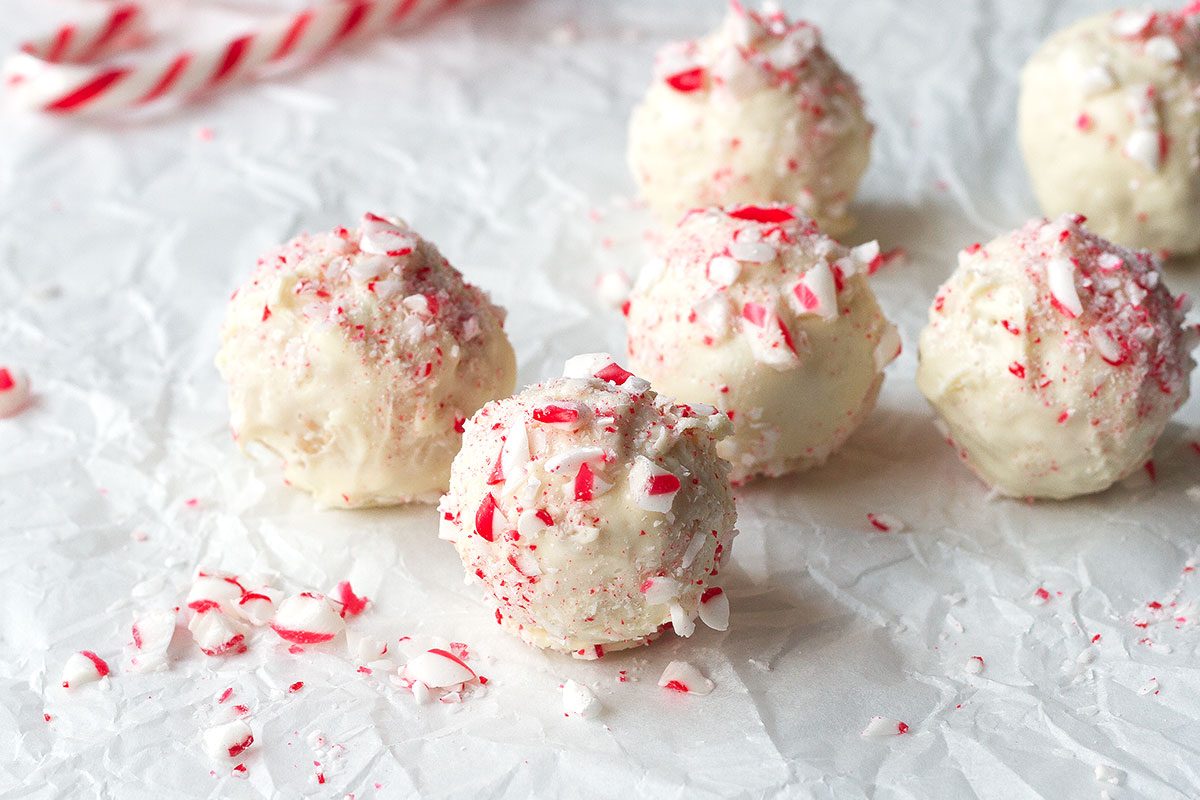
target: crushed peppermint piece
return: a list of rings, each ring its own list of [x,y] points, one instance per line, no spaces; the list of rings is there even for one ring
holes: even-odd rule
[[[868,513],[867,518],[872,527],[882,532],[888,533],[901,532],[905,530],[905,525],[903,521],[893,515],[882,513]]]
[[[249,725],[241,719],[215,726],[205,731],[202,738],[204,751],[214,760],[231,759],[237,759],[253,744],[254,738]]]
[[[679,692],[700,695],[709,695],[715,687],[714,683],[690,663],[681,661],[672,661],[667,666],[658,681],[658,686]]]
[[[1056,256],[1047,262],[1047,278],[1053,302],[1058,309],[1072,318],[1082,315],[1082,306],[1075,284],[1075,266],[1070,260]]]
[[[566,680],[562,687],[562,699],[564,715],[568,717],[590,718],[596,716],[601,708],[599,701],[594,692],[588,687],[573,680]]]
[[[345,625],[342,615],[326,597],[315,593],[305,592],[288,598],[281,603],[270,623],[271,629],[284,640],[301,645],[317,644],[330,641],[343,631]]]
[[[643,582],[640,589],[645,598],[646,603],[650,605],[665,605],[677,601],[682,591],[682,586],[678,580],[664,576],[652,576]]]
[[[670,615],[672,627],[676,635],[685,638],[690,637],[695,631],[694,615],[686,611],[679,602],[671,602],[669,606]]]
[[[703,592],[700,599],[699,616],[702,622],[708,627],[714,630],[723,631],[728,629],[730,614],[730,606],[727,594],[719,587],[710,587]]]
[[[909,731],[909,726],[900,720],[878,716],[873,716],[860,735],[864,738],[871,738],[903,735]]]
[[[64,689],[71,689],[97,681],[109,675],[110,669],[106,661],[90,650],[84,650],[71,654],[64,664],[61,680],[61,684]]]
[[[404,669],[405,676],[431,689],[439,689],[452,687],[476,680],[477,674],[457,656],[446,650],[434,647],[409,660]]]
[[[240,624],[224,612],[220,606],[212,601],[203,600],[188,605],[195,613],[187,625],[196,644],[205,655],[212,657],[220,657],[244,653],[247,649],[245,634]]]
[[[664,468],[657,465],[644,456],[638,455],[629,473],[629,485],[634,505],[642,510],[664,514],[670,512],[676,497],[683,486],[678,477]]]
[[[29,380],[25,373],[15,367],[0,365],[0,419],[14,416],[26,407],[30,398],[30,385]]]
[[[145,611],[134,617],[131,627],[131,635],[134,652],[130,659],[129,667],[136,672],[149,672],[164,669],[167,664],[167,653],[176,629],[176,613],[172,610]]]

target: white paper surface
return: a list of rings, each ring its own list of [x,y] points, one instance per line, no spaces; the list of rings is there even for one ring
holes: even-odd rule
[[[1018,67],[1048,32],[1111,3],[902,0],[785,2],[824,27],[831,50],[859,78],[879,129],[851,243],[875,238],[910,255],[873,279],[882,304],[902,329],[906,352],[890,370],[877,412],[825,470],[740,490],[741,533],[726,577],[732,626],[587,663],[540,653],[501,633],[437,529],[432,507],[325,513],[234,450],[213,357],[226,298],[264,249],[297,233],[355,221],[364,209],[403,214],[507,309],[523,384],[557,373],[569,354],[623,347],[622,319],[591,300],[593,281],[605,269],[635,270],[650,256],[623,156],[626,117],[647,82],[656,45],[710,29],[723,14],[719,0],[504,0],[351,50],[300,74],[224,94],[203,105],[146,120],[75,123],[0,111],[0,359],[25,366],[35,385],[35,406],[0,429],[0,797],[262,797],[787,796],[829,798],[1183,798],[1200,796],[1200,579],[1183,571],[1200,553],[1199,503],[1185,493],[1200,482],[1200,455],[1191,451],[1200,401],[1188,403],[1156,453],[1157,482],[1142,477],[1099,497],[1054,505],[991,500],[942,443],[914,383],[915,341],[929,302],[961,247],[1015,226],[1036,211],[1014,140]],[[196,568],[275,574],[278,589],[326,591],[345,578],[374,603],[349,629],[391,641],[404,634],[466,642],[489,688],[460,706],[420,706],[385,680],[359,674],[342,640],[293,656],[270,634],[229,660],[204,658],[180,628],[166,673],[131,673],[123,653],[134,611],[179,605]],[[221,717],[214,698],[229,686],[248,707],[255,740],[243,780],[204,754],[201,733]],[[73,15],[78,6],[39,0],[2,0],[2,49]],[[58,687],[63,662],[77,649],[95,650],[114,667],[110,680],[66,694]],[[669,660],[691,661],[717,684],[711,696],[682,696],[656,686]],[[593,688],[603,708],[593,719],[565,718],[559,686],[569,678]],[[317,731],[346,752],[319,786],[308,737]],[[874,715],[908,723],[905,736],[860,737]],[[866,521],[872,511],[903,519],[904,533],[878,534]],[[1200,291],[1193,266],[1171,265],[1172,289]]]

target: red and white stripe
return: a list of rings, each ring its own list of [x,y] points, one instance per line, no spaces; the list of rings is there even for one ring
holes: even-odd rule
[[[139,106],[170,97],[185,97],[252,77],[266,66],[289,61],[309,60],[323,55],[345,42],[461,4],[464,0],[331,0],[273,21],[259,29],[207,47],[125,64],[107,60],[115,53],[133,48],[147,40],[147,9],[135,3],[113,5],[105,18],[85,24],[66,24],[50,34],[26,43],[6,60],[0,73],[13,100],[22,107],[57,114],[97,113]]]

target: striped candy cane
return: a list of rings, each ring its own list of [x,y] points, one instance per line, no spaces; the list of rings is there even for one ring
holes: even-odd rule
[[[114,5],[107,17],[91,24],[66,24],[49,35],[25,44],[20,51],[7,58],[1,73],[13,99],[22,107],[58,114],[94,113],[139,106],[170,97],[183,97],[251,77],[263,67],[288,60],[312,59],[350,40],[460,4],[464,0],[336,0],[297,12],[227,42],[175,55],[126,65],[105,60],[108,56],[146,41],[146,10],[137,4]]]

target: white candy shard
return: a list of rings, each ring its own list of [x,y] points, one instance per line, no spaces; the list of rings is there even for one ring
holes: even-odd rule
[[[23,409],[28,403],[30,396],[30,383],[27,375],[22,371],[14,367],[0,364],[0,419],[13,416]]]
[[[714,683],[706,677],[695,667],[688,662],[678,661],[672,661],[667,666],[658,681],[658,686],[677,691],[700,695],[710,694],[714,688]]]
[[[1113,766],[1105,764],[1098,764],[1094,770],[1095,781],[1118,785],[1122,782],[1124,775],[1123,771]]]
[[[908,732],[908,725],[899,720],[878,716],[873,716],[860,735],[865,738],[870,738],[901,735]]]
[[[968,658],[964,666],[964,670],[969,674],[979,674],[983,671],[984,665],[984,659],[980,656],[973,656]]]
[[[1178,63],[1182,58],[1182,52],[1172,37],[1165,35],[1157,35],[1147,40],[1144,46],[1146,54],[1152,58],[1163,63],[1170,64]]]
[[[591,379],[604,368],[616,363],[615,359],[609,353],[592,353],[577,355],[568,359],[564,364],[563,377],[577,379]]]
[[[682,485],[678,477],[666,469],[659,466],[644,456],[639,455],[629,472],[629,485],[631,496],[635,506],[643,510],[663,514],[670,512]]]
[[[185,600],[185,605],[201,602],[208,601],[218,604],[223,612],[230,613],[236,611],[237,604],[243,593],[243,589],[235,577],[216,574],[200,574],[193,581]]]
[[[720,587],[714,587],[707,590],[702,594],[699,609],[699,617],[706,626],[714,630],[723,631],[728,630],[730,615],[730,606],[728,596]]]
[[[422,653],[407,662],[404,674],[410,679],[431,688],[446,688],[469,682],[476,678],[475,672],[456,656],[445,650],[435,648]]]
[[[269,623],[274,614],[275,601],[266,590],[248,592],[239,599],[236,612],[241,619],[257,627],[265,625]]]
[[[682,559],[682,565],[685,569],[690,568],[699,554],[708,538],[708,534],[703,531],[697,531],[690,541]]]
[[[820,262],[806,272],[793,288],[790,299],[799,315],[814,314],[828,321],[836,319],[839,312],[838,308],[836,284],[832,268],[826,262]]]
[[[235,720],[224,724],[216,726],[205,731],[202,737],[203,747],[206,753],[214,760],[237,759],[252,745],[254,740],[252,732],[248,724],[241,720]]]
[[[1073,318],[1082,314],[1082,305],[1075,284],[1075,265],[1066,258],[1056,257],[1049,260],[1047,264],[1047,279],[1052,296],[1061,308]]]
[[[1121,38],[1136,38],[1142,35],[1148,28],[1153,20],[1154,16],[1151,12],[1142,10],[1118,10],[1114,15],[1110,28],[1112,33]]]
[[[595,716],[601,708],[598,699],[590,688],[573,680],[566,680],[562,687],[562,698],[564,714],[569,717],[578,717],[585,718]]]
[[[1124,152],[1127,156],[1153,171],[1158,171],[1162,162],[1161,137],[1158,131],[1145,128],[1137,128],[1131,132],[1125,143]]]
[[[715,337],[722,338],[728,334],[732,324],[732,312],[728,296],[718,293],[702,298],[693,307],[697,322]]]
[[[520,513],[517,525],[517,530],[523,540],[532,538],[550,526],[545,519],[545,512],[540,512],[532,509],[528,509]]]
[[[677,580],[663,576],[653,576],[642,583],[641,590],[648,605],[664,605],[677,601],[682,590],[682,584]]]
[[[364,217],[361,225],[360,248],[364,253],[397,257],[411,253],[416,243],[415,237],[394,221],[368,212]]]
[[[707,273],[709,280],[718,287],[725,288],[733,285],[737,280],[741,271],[741,265],[738,260],[727,256],[717,256],[710,260],[708,264]]]
[[[61,681],[62,688],[72,689],[90,683],[98,681],[109,674],[109,667],[105,661],[91,651],[80,651],[70,655],[64,664]]]
[[[604,456],[604,450],[598,447],[586,446],[571,449],[546,460],[544,467],[546,471],[555,474],[560,473],[573,474],[577,472],[579,467],[585,463],[599,462]]]
[[[270,623],[270,627],[283,639],[298,644],[315,644],[331,640],[344,629],[345,623],[338,611],[326,597],[315,593],[305,592],[288,598],[281,603]]]
[[[187,626],[194,640],[204,654],[215,657],[244,652],[246,649],[244,632],[238,623],[222,611],[219,606],[207,604],[202,601]]]
[[[131,631],[134,653],[130,660],[130,668],[137,672],[149,672],[166,668],[167,653],[176,629],[176,613],[171,610],[157,610],[142,613],[134,617],[131,627]]]
[[[778,250],[768,242],[738,241],[730,244],[729,249],[730,254],[733,258],[743,262],[762,264],[769,263],[775,260],[778,255]]]
[[[692,615],[687,612],[678,601],[670,604],[670,614],[672,626],[677,635],[686,638],[691,636],[695,631],[695,624]]]

